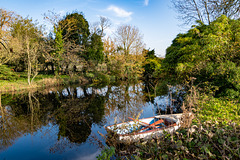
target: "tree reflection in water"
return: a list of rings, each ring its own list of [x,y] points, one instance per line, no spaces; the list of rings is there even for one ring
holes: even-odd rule
[[[34,139],[34,133],[41,131],[43,127],[49,128],[42,135],[58,137],[57,139],[50,148],[51,153],[62,152],[66,149],[86,143],[92,133],[92,127],[95,123],[99,128],[106,124],[113,123],[116,117],[119,121],[125,120],[129,117],[136,117],[143,109],[146,102],[149,98],[148,94],[143,90],[146,90],[146,85],[142,83],[134,84],[124,83],[117,86],[94,87],[82,86],[84,87],[74,86],[63,88],[52,88],[47,90],[17,94],[0,94],[0,140],[1,152],[14,144],[17,139],[31,133]],[[157,108],[155,105],[155,111]]]
[[[105,118],[118,116],[123,119],[129,116],[133,117],[135,115],[140,111],[144,100],[141,85],[133,85],[125,84],[127,85],[113,86],[107,86],[102,88],[90,87],[72,87],[57,89],[48,92],[44,91],[30,92],[22,94],[5,94],[0,97],[2,101],[0,106],[1,112],[0,131],[1,151],[12,145],[17,138],[27,134],[32,134],[44,126],[48,126],[51,123],[59,127],[57,137],[58,135],[58,141],[55,146],[52,146],[51,151],[54,152],[59,149],[64,148],[63,146],[69,146],[69,144],[75,145],[80,144],[85,142],[91,133],[92,124],[97,124],[102,127],[106,122]]]

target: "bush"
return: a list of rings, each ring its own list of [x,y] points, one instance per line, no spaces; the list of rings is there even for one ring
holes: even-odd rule
[[[223,15],[214,21],[209,25],[205,25],[201,23],[197,26],[195,26],[186,33],[184,34],[179,34],[173,41],[171,46],[167,50],[166,57],[163,61],[162,66],[164,73],[168,78],[172,76],[182,82],[189,79],[191,77],[197,78],[196,83],[200,85],[204,90],[215,93],[216,97],[223,96],[231,98],[235,98],[239,96],[240,92],[240,62],[239,64],[240,54],[239,47],[240,39],[237,37],[240,33],[240,19],[236,20],[232,20]]]
[[[148,158],[155,159],[201,159],[240,159],[240,145],[239,141],[240,137],[240,126],[233,123],[229,123],[226,125],[219,124],[217,125],[212,122],[214,121],[208,121],[207,123],[199,124],[193,126],[189,129],[184,129],[180,130],[172,135],[166,133],[165,136],[147,143],[145,144],[139,144],[137,154],[140,159],[144,159]]]

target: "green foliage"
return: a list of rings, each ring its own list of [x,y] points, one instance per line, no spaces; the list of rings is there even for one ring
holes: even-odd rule
[[[41,26],[38,26],[36,22],[34,23],[32,19],[24,18],[26,19],[20,19],[15,22],[12,24],[11,33],[13,37],[16,41],[17,42],[14,47],[16,49],[15,53],[19,55],[19,60],[24,59],[27,66],[28,80],[28,84],[31,85],[35,77],[37,76],[38,72],[38,67],[39,63],[38,58],[39,58],[41,54],[42,44],[43,40],[42,35],[42,30]]]
[[[10,69],[12,68],[10,68],[5,65],[0,65],[0,80],[5,80],[14,81],[18,79],[19,79],[19,77],[15,72]]]
[[[74,11],[76,12],[70,13],[72,14],[67,14],[65,18],[59,23],[60,25],[63,29],[62,33],[64,37],[66,37],[67,40],[72,42],[76,44],[85,45],[86,45],[88,38],[90,34],[88,21],[85,19],[83,13],[79,12],[81,13]]]
[[[99,84],[99,83],[108,84],[110,83],[110,76],[99,72],[100,73],[95,73],[95,79],[94,77],[93,82]]]
[[[144,69],[144,73],[143,73],[145,78],[155,78],[159,77],[159,75],[161,72],[161,65],[162,59],[155,56],[155,50],[150,50],[152,51],[145,51],[147,52],[145,62],[143,67]]]
[[[86,72],[86,77],[92,81],[94,85],[96,84],[100,85],[98,84],[104,84],[102,85],[106,84],[105,85],[110,83],[111,79],[110,79],[111,77],[110,76],[100,72],[90,73],[91,72],[87,73]]]
[[[115,148],[113,147],[108,147],[102,150],[100,155],[98,156],[97,157],[98,160],[110,160],[112,156],[113,157],[115,153]]]
[[[96,76],[92,73],[86,73],[86,77],[89,78],[94,78]]]
[[[185,34],[179,34],[173,41],[171,46],[167,50],[166,57],[163,61],[162,66],[167,76],[171,76],[176,75],[175,79],[176,78],[180,80],[185,80],[191,77],[196,77],[197,78],[196,82],[202,87],[207,90],[210,85],[213,88],[217,89],[216,96],[228,96],[234,98],[239,96],[240,85],[240,74],[239,55],[240,39],[238,38],[240,33],[240,20],[231,20],[225,16],[221,16],[216,20],[209,25],[204,25],[201,23],[191,29]]]
[[[224,99],[210,97],[204,96],[200,102],[198,107],[196,116],[202,121],[211,121],[218,124],[221,123],[225,125],[226,125],[229,123],[233,122],[239,125],[240,125],[240,104],[236,101],[231,101]]]
[[[55,45],[56,53],[60,56],[63,52],[64,51],[63,46],[63,42],[62,29],[61,28],[55,29],[57,28],[54,28],[55,38]]]
[[[104,48],[103,47],[103,43],[101,39],[101,36],[95,33],[93,33],[90,38],[91,39],[90,44],[88,47],[86,55],[86,60],[91,60],[96,62],[96,64],[103,62],[104,58],[104,54],[103,52]]]
[[[52,56],[54,59],[54,63],[56,67],[56,73],[58,76],[59,72],[60,64],[59,64],[62,59],[62,55],[64,52],[64,43],[62,34],[62,30],[61,27],[58,27],[57,30],[54,26],[55,40],[54,39],[55,44],[55,50],[52,54]]]
[[[183,129],[176,132],[172,134],[167,133],[166,132],[164,136],[146,143],[141,143],[137,144],[137,153],[134,159],[192,159],[196,160],[209,159],[240,159],[240,147],[239,143],[240,133],[240,127],[232,123],[227,126],[223,126],[214,124],[210,122],[201,125],[200,124],[192,126],[189,130]]]
[[[12,36],[17,38],[22,42],[24,42],[28,40],[26,39],[31,39],[32,41],[30,42],[34,42],[36,39],[40,38],[41,32],[39,28],[38,29],[37,24],[34,23],[32,19],[24,18],[26,19],[21,19],[15,22],[12,26],[11,30]]]

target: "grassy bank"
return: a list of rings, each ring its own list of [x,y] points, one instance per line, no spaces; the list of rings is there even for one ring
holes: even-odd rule
[[[0,78],[0,92],[8,92],[24,90],[33,89],[43,88],[62,85],[79,83],[80,84],[88,84],[101,86],[102,85],[104,86],[111,83],[115,83],[120,80],[118,79],[114,76],[112,76],[105,74],[101,72],[88,72],[84,74],[77,74],[69,76],[70,75],[61,75],[57,76],[45,74],[40,74],[36,77],[31,85],[28,84],[27,77],[26,73],[19,73],[19,75],[15,75],[15,77],[11,79],[10,78],[4,79],[4,80]]]
[[[71,77],[66,75],[57,76],[57,77],[53,75],[38,75],[34,81],[30,86],[27,81],[27,80],[24,76],[16,80],[8,81],[10,80],[0,80],[0,92],[11,92],[25,90],[33,89],[44,88],[53,86],[57,86],[62,85],[74,83],[87,83],[88,81],[86,78],[78,76]]]

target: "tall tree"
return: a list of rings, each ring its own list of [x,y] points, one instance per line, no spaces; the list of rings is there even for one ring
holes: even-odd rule
[[[9,44],[12,39],[12,38],[10,34],[10,29],[12,24],[19,16],[14,13],[15,12],[5,10],[1,8],[0,9],[0,65],[8,63],[9,61],[15,59],[17,55],[13,53],[12,48],[11,50],[10,44]]]
[[[42,34],[41,29],[37,26],[38,25],[31,20],[33,19],[26,18],[25,19],[21,19],[15,22],[12,26],[12,31],[11,29],[12,35],[13,37],[17,39],[18,43],[19,52],[23,53],[23,58],[27,57],[26,58],[27,68],[28,84],[31,85],[35,77],[37,76],[38,72],[38,58],[40,54],[41,42],[42,38]]]
[[[109,19],[105,17],[101,16],[100,17],[100,21],[99,25],[100,23],[101,37],[105,36],[105,35],[104,31],[111,26],[111,23]]]
[[[146,56],[145,54],[146,59],[144,63],[144,72],[143,74],[146,79],[157,78],[161,78],[159,77],[161,70],[161,65],[163,58],[156,57],[155,52],[155,50],[144,50],[145,53],[146,51]]]
[[[63,31],[61,32],[66,39],[66,40],[70,41],[79,45],[86,45],[88,38],[90,34],[88,21],[85,19],[83,13],[79,12],[74,12],[70,14],[67,14],[65,18],[61,21],[59,23],[59,27],[60,25]],[[64,24],[68,23],[69,22],[67,21],[70,21],[68,26]],[[64,26],[66,27],[63,27]]]
[[[90,38],[90,40],[86,55],[86,60],[90,60],[95,61],[96,64],[103,62],[104,58],[104,54],[103,52],[104,48],[103,47],[103,43],[101,39],[101,35],[99,35],[95,33],[93,33]]]
[[[55,46],[54,46],[55,48],[54,57],[56,67],[56,71],[57,73],[55,74],[59,74],[60,66],[60,64],[59,64],[62,59],[62,55],[64,51],[64,45],[62,33],[61,27],[57,28],[59,29],[54,28],[55,38]]]
[[[172,0],[172,2],[173,6],[180,15],[177,17],[182,20],[183,20],[184,24],[187,24],[194,23],[197,19],[205,24],[209,24],[217,18],[223,14],[230,18],[236,18],[236,19],[240,17],[240,1],[238,0]]]
[[[122,25],[118,27],[116,33],[115,38],[119,49],[123,51],[123,54],[127,55],[131,54],[136,55],[142,54],[142,52],[144,48],[145,44],[143,42],[143,37],[138,28],[134,26],[128,25]]]
[[[73,16],[74,17],[65,18],[67,17],[62,18],[61,16],[57,14],[52,11],[49,11],[49,13],[45,14],[45,19],[52,25],[54,30],[51,33],[48,39],[45,54],[46,61],[47,66],[50,65],[52,66],[52,73],[58,74],[60,72],[58,71],[63,71],[64,67],[66,73],[70,73],[71,68],[70,70],[69,66],[72,65],[70,64],[75,65],[81,61],[79,56],[76,56],[83,52],[83,47],[78,42],[77,44],[78,38],[77,40],[72,38],[73,34],[73,33],[77,32],[78,28],[77,23],[77,19]]]
[[[114,42],[116,43],[115,46],[114,53],[110,53],[108,57],[111,65],[111,67],[114,72],[113,74],[117,75],[119,77],[124,78],[128,78],[130,79],[139,77],[142,74],[143,70],[142,66],[145,58],[143,52],[144,54],[143,50],[145,45],[142,39],[143,37],[138,28],[134,26],[134,27],[130,25],[122,25],[117,28],[117,29]]]

